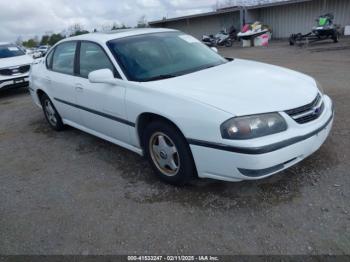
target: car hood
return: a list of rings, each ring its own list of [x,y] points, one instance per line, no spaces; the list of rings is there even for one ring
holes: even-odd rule
[[[22,56],[18,56],[7,58],[1,58],[0,61],[0,68],[12,67],[14,66],[25,65],[33,63],[33,59],[30,56],[26,55],[20,55]]]
[[[263,63],[240,59],[236,59],[225,64],[186,75],[159,81],[148,82],[143,84],[175,94],[207,104],[237,116],[280,111],[295,108],[310,103],[316,96],[318,91],[316,83],[314,79],[306,75],[284,68]]]

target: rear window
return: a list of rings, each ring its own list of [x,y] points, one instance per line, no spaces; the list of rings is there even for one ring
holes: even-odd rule
[[[53,61],[51,66],[53,71],[61,73],[73,75],[74,71],[74,63],[76,46],[76,42],[66,42],[57,46],[54,52],[53,57]]]
[[[18,56],[20,56],[25,54],[18,46],[14,45],[0,45],[0,59],[3,58],[8,58]]]

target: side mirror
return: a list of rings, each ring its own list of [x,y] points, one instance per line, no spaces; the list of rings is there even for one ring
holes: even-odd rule
[[[115,79],[113,73],[110,69],[99,69],[101,70],[96,70],[89,73],[88,78],[91,83],[101,83],[113,85],[119,84],[117,83],[120,81],[122,80]]]
[[[215,47],[211,47],[211,48],[214,52],[218,53],[218,49]]]

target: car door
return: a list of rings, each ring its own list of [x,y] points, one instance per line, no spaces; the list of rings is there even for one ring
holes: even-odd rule
[[[117,85],[90,83],[88,79],[88,76],[90,72],[101,69],[109,69],[114,73],[115,77],[121,78],[120,77],[111,60],[101,46],[93,42],[83,41],[79,43],[78,70],[79,80],[75,81],[77,92],[77,102],[84,108],[82,111],[84,125],[88,128],[94,131],[120,141],[125,142],[129,142],[129,128],[131,124],[126,120],[125,103],[125,86]]]
[[[75,58],[77,46],[77,41],[69,41],[58,45],[48,56],[47,66],[48,68],[45,78],[47,85],[48,92],[56,108],[63,119],[82,125],[82,121],[81,112],[77,106],[75,84],[77,78],[75,75]]]

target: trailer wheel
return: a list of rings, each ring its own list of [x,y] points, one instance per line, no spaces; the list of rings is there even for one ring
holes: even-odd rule
[[[332,39],[334,43],[338,43],[338,37],[339,37],[338,33],[334,33],[332,37]]]
[[[294,46],[295,44],[295,37],[294,36],[290,36],[289,40],[289,44],[290,46]]]

